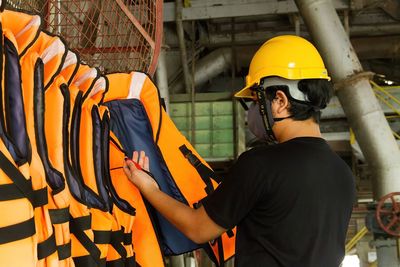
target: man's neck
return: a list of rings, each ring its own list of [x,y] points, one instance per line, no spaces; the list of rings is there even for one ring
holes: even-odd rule
[[[313,119],[309,119],[304,121],[295,121],[291,119],[290,120],[286,120],[279,122],[274,125],[274,131],[277,139],[279,143],[285,142],[298,137],[322,137],[319,126]]]

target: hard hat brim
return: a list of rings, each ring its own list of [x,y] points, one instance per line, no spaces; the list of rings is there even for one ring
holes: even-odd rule
[[[242,89],[233,96],[236,98],[241,98],[254,99],[255,97],[255,95],[253,95],[251,89],[251,85],[247,86]]]

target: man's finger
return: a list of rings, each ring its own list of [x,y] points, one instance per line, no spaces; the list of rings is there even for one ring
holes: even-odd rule
[[[146,156],[145,155],[143,169],[147,171],[149,171],[149,158]]]
[[[130,173],[130,169],[128,165],[127,160],[124,160],[123,166],[123,170],[125,174],[129,177],[130,177],[131,171]]]
[[[138,162],[139,157],[139,153],[136,151],[134,151],[132,156],[132,160],[136,162]]]
[[[140,151],[140,155],[138,163],[139,163],[139,164],[142,168],[144,167],[145,153],[144,151]]]

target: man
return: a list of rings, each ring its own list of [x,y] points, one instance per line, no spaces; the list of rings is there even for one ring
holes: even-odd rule
[[[355,193],[353,177],[350,169],[329,147],[325,140],[321,138],[319,126],[320,110],[326,107],[332,95],[332,87],[321,57],[313,45],[304,39],[294,36],[280,36],[267,41],[257,52],[252,60],[246,80],[246,87],[235,96],[253,101],[248,114],[249,129],[260,138],[277,144],[252,149],[242,154],[215,192],[204,200],[201,207],[195,210],[171,198],[159,190],[155,181],[127,160],[124,170],[128,177],[139,189],[147,200],[164,216],[194,242],[203,243],[214,239],[227,230],[237,226],[236,254],[235,266],[338,267],[343,259],[345,238]],[[133,161],[138,161],[141,166],[148,170],[149,163],[144,153],[134,152]]]

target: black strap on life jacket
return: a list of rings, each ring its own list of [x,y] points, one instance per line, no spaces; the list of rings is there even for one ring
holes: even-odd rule
[[[178,148],[184,156],[197,171],[202,179],[206,185],[205,191],[209,196],[214,190],[211,180],[212,179],[218,183],[219,183],[223,180],[215,174],[215,172],[202,163],[198,157],[192,153],[191,149],[188,149],[186,145],[183,145]],[[219,266],[224,266],[224,253],[223,249],[222,238],[218,237],[216,240],[218,246]],[[233,237],[234,235],[232,230],[229,230],[226,232],[229,237]]]
[[[64,207],[66,208],[58,209],[49,209],[49,214],[52,224],[61,224],[69,222],[69,207]],[[69,243],[61,245],[57,245],[56,248],[58,255],[59,260],[63,260],[71,257],[71,242],[69,242]],[[89,218],[89,226],[90,228],[90,216],[85,216]]]
[[[58,245],[57,248],[58,256],[59,260],[63,260],[71,257],[71,242],[69,242],[69,243],[61,245]]]
[[[124,234],[122,228],[121,230],[115,231],[112,232],[112,236],[110,244],[112,245],[112,246],[118,253],[121,257],[121,258],[125,260],[127,256],[127,252],[124,246],[123,247]]]
[[[90,266],[88,267],[95,266],[102,266],[105,264],[100,260],[101,252],[97,247],[89,238],[84,232],[84,230],[90,229],[91,223],[91,216],[86,216],[77,218],[73,218],[70,215],[70,230],[71,234],[74,234],[77,239],[83,246],[87,250],[89,254],[88,256],[76,257],[73,259],[76,266]]]
[[[94,238],[94,243],[97,244],[110,244],[111,238],[111,231],[93,230]]]
[[[123,240],[124,245],[132,245],[132,233],[124,233]]]
[[[179,149],[184,156],[189,162],[197,171],[202,179],[206,185],[205,192],[206,190],[207,195],[211,194],[214,190],[214,188],[212,184],[211,179],[219,183],[221,182],[221,178],[216,175],[213,171],[201,162],[199,158],[195,155],[194,155],[190,149],[188,149],[186,145],[183,145],[179,147]]]
[[[65,223],[69,221],[69,207],[64,207],[66,208],[58,209],[49,209],[49,214],[52,224],[61,224]]]
[[[120,259],[109,261],[107,261],[106,266],[107,267],[142,267],[136,262],[135,257],[136,256],[132,256],[125,259],[126,260]]]
[[[42,206],[48,203],[47,187],[37,190],[32,190],[32,183],[31,179],[27,180],[21,173],[7,158],[0,150],[0,164],[1,168],[13,182],[13,184],[8,184],[0,185],[0,201],[15,200],[13,199],[27,198],[30,202],[34,208]]]
[[[27,238],[34,235],[36,233],[34,219],[33,217],[29,219],[20,223],[8,226],[2,227],[0,229],[0,245],[3,244],[23,239]]]
[[[0,200],[4,201],[16,199],[27,198],[34,208],[40,207],[46,205],[48,201],[47,187],[36,190],[32,190],[32,183],[31,179],[27,180],[21,173],[5,156],[1,151],[0,158],[0,165],[2,169],[13,182],[13,184],[0,185]],[[46,258],[56,251],[56,243],[54,233],[45,240],[37,244],[37,255],[39,260]],[[3,227],[2,230],[7,231],[6,235],[9,239],[13,236],[16,238],[21,237],[22,234],[26,233],[25,238],[31,236],[35,233],[35,228],[33,231],[28,229],[21,229],[27,227],[31,227],[31,224],[26,221],[26,223],[18,224],[13,227]],[[19,240],[17,238],[11,241]],[[17,233],[12,231],[17,231]]]
[[[4,187],[0,185],[1,191],[5,192],[9,189],[8,195],[13,197],[10,199],[15,199],[14,197],[17,195],[16,190],[17,188],[20,192],[22,197],[17,198],[27,198],[31,202],[33,207],[34,199],[34,192],[31,185],[31,181],[26,179],[21,173],[7,158],[0,150],[0,164],[1,168],[6,175],[12,180],[15,187],[9,186]],[[36,233],[34,219],[33,217],[18,224],[2,227],[0,229],[0,244],[2,244],[11,242],[29,237]],[[1,198],[4,200],[4,197]]]
[[[51,255],[55,252],[57,251],[55,236],[53,231],[53,234],[46,240],[38,244],[37,246],[38,252],[37,250],[38,255],[39,256],[37,256],[39,260],[43,259]]]

